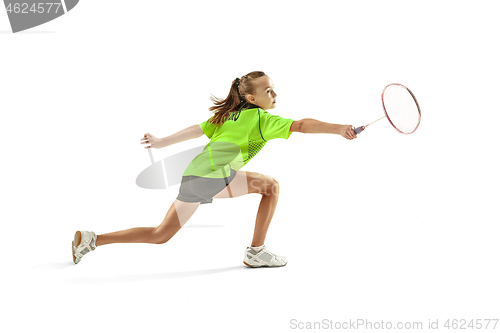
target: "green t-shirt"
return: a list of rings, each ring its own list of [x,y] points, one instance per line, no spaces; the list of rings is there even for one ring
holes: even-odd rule
[[[200,124],[203,131],[210,141],[201,153],[193,159],[182,176],[187,176],[191,175],[212,178],[223,178],[229,176],[230,169],[239,170],[245,165],[263,148],[267,141],[278,138],[288,139],[291,135],[290,128],[293,120],[280,117],[276,115],[272,115],[268,112],[253,104],[248,104],[242,110],[231,112],[229,118],[222,124],[217,126],[209,122],[210,119]]]

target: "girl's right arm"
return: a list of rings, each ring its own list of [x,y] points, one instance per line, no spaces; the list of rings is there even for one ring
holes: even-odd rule
[[[340,135],[349,140],[357,138],[357,136],[352,125],[342,125],[330,123],[322,122],[315,119],[307,118],[298,121],[294,121],[290,128],[290,132],[312,133],[323,133],[336,134]]]

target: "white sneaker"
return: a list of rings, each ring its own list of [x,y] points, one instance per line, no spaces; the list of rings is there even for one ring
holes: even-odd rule
[[[73,260],[75,264],[79,263],[82,257],[89,252],[96,250],[96,244],[95,246],[97,236],[94,232],[90,231],[76,231],[72,244]]]
[[[244,264],[250,267],[255,267],[253,268],[262,267],[279,267],[284,266],[288,263],[286,257],[282,256],[278,256],[268,251],[265,246],[258,252],[256,252],[249,247],[247,247],[245,252],[244,259]]]

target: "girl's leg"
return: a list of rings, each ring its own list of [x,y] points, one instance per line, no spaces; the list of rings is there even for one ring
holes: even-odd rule
[[[267,234],[268,229],[278,202],[279,192],[279,184],[274,178],[258,173],[241,171],[237,171],[237,174],[228,186],[214,197],[214,198],[230,198],[252,193],[257,193],[262,195],[257,214],[253,238],[251,246],[256,247],[263,245]]]
[[[278,194],[273,194],[269,195],[263,195],[258,209],[254,232],[254,233],[251,245],[252,247],[256,247],[264,245],[265,240],[270,223],[274,214],[275,209],[277,205],[278,198]]]
[[[188,203],[180,201],[176,199],[168,211],[162,223],[157,227],[140,227],[99,235],[97,236],[96,245],[97,246],[114,243],[142,243],[161,244],[166,242],[175,235],[194,213],[200,204],[201,203]]]

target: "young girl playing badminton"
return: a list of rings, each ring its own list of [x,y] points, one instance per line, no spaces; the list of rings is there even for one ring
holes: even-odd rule
[[[211,140],[201,153],[192,160],[183,175],[178,197],[171,206],[161,224],[156,227],[140,227],[98,235],[91,231],[76,231],[72,247],[74,263],[78,263],[84,255],[102,245],[114,243],[143,243],[162,244],[171,239],[192,216],[200,204],[211,203],[214,198],[229,198],[255,193],[262,195],[257,214],[251,246],[246,248],[244,256],[244,264],[251,267],[274,267],[287,265],[286,257],[276,255],[267,250],[264,244],[267,232],[277,204],[279,195],[279,185],[275,178],[258,173],[239,170],[245,165],[263,148],[267,141],[278,138],[288,139],[292,132],[338,134],[349,140],[356,138],[353,126],[332,124],[308,118],[297,121],[270,114],[266,110],[276,108],[276,95],[272,79],[262,71],[255,71],[233,81],[226,100],[211,98],[215,105],[208,109],[215,112],[210,119],[198,125],[194,125],[170,136],[160,139],[148,133],[141,140],[141,144],[149,144],[145,148],[161,148],[190,139],[197,138],[205,134]]]

